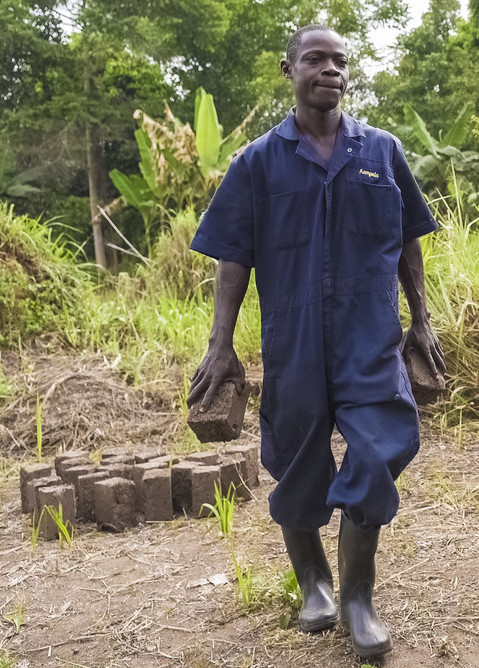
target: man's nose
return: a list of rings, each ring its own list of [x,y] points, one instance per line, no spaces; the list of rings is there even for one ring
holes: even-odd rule
[[[341,75],[338,68],[335,63],[331,59],[325,66],[321,73],[324,75],[329,76],[337,77]]]

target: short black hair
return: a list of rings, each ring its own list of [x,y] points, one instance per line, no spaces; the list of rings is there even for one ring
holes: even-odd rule
[[[291,63],[295,62],[302,38],[303,34],[307,32],[320,31],[326,31],[335,32],[333,29],[323,24],[309,24],[298,29],[289,39],[286,50],[286,58]]]

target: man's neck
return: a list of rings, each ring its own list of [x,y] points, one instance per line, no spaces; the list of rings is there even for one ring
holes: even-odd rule
[[[320,143],[327,143],[334,140],[340,126],[342,110],[339,106],[334,109],[325,112],[309,108],[305,110],[301,108],[296,108],[295,119],[296,125],[302,134],[307,134],[311,136]]]

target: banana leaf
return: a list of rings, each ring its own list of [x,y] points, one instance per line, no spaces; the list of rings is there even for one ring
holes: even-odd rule
[[[460,111],[453,124],[444,137],[441,142],[441,148],[449,145],[454,147],[461,148],[466,139],[472,115],[474,112],[474,103],[471,101],[466,103]]]
[[[152,193],[154,193],[156,189],[156,175],[154,167],[151,141],[146,132],[141,129],[137,129],[134,134],[137,142],[140,154],[140,161],[139,165],[141,173]]]
[[[129,205],[139,210],[143,217],[148,217],[148,213],[154,205],[154,197],[145,179],[138,175],[133,175],[127,176],[117,169],[112,169],[109,174],[116,188],[125,199]]]
[[[195,106],[197,111],[195,120],[196,138],[196,146],[200,161],[200,168],[205,175],[209,170],[217,168],[222,138],[222,126],[219,124],[212,94],[207,94],[201,87],[195,102]]]
[[[432,137],[427,129],[423,120],[410,104],[406,104],[404,107],[404,113],[407,126],[408,124],[412,128],[414,135],[418,140],[426,149],[430,153],[435,157],[438,157],[437,150],[438,144],[437,140]]]

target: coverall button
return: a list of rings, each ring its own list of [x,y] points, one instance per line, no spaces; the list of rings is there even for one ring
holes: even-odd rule
[[[352,152],[352,148],[348,148],[347,151],[348,153]]]
[[[399,393],[395,393],[394,398],[395,400],[399,400],[400,399],[400,395]]]

